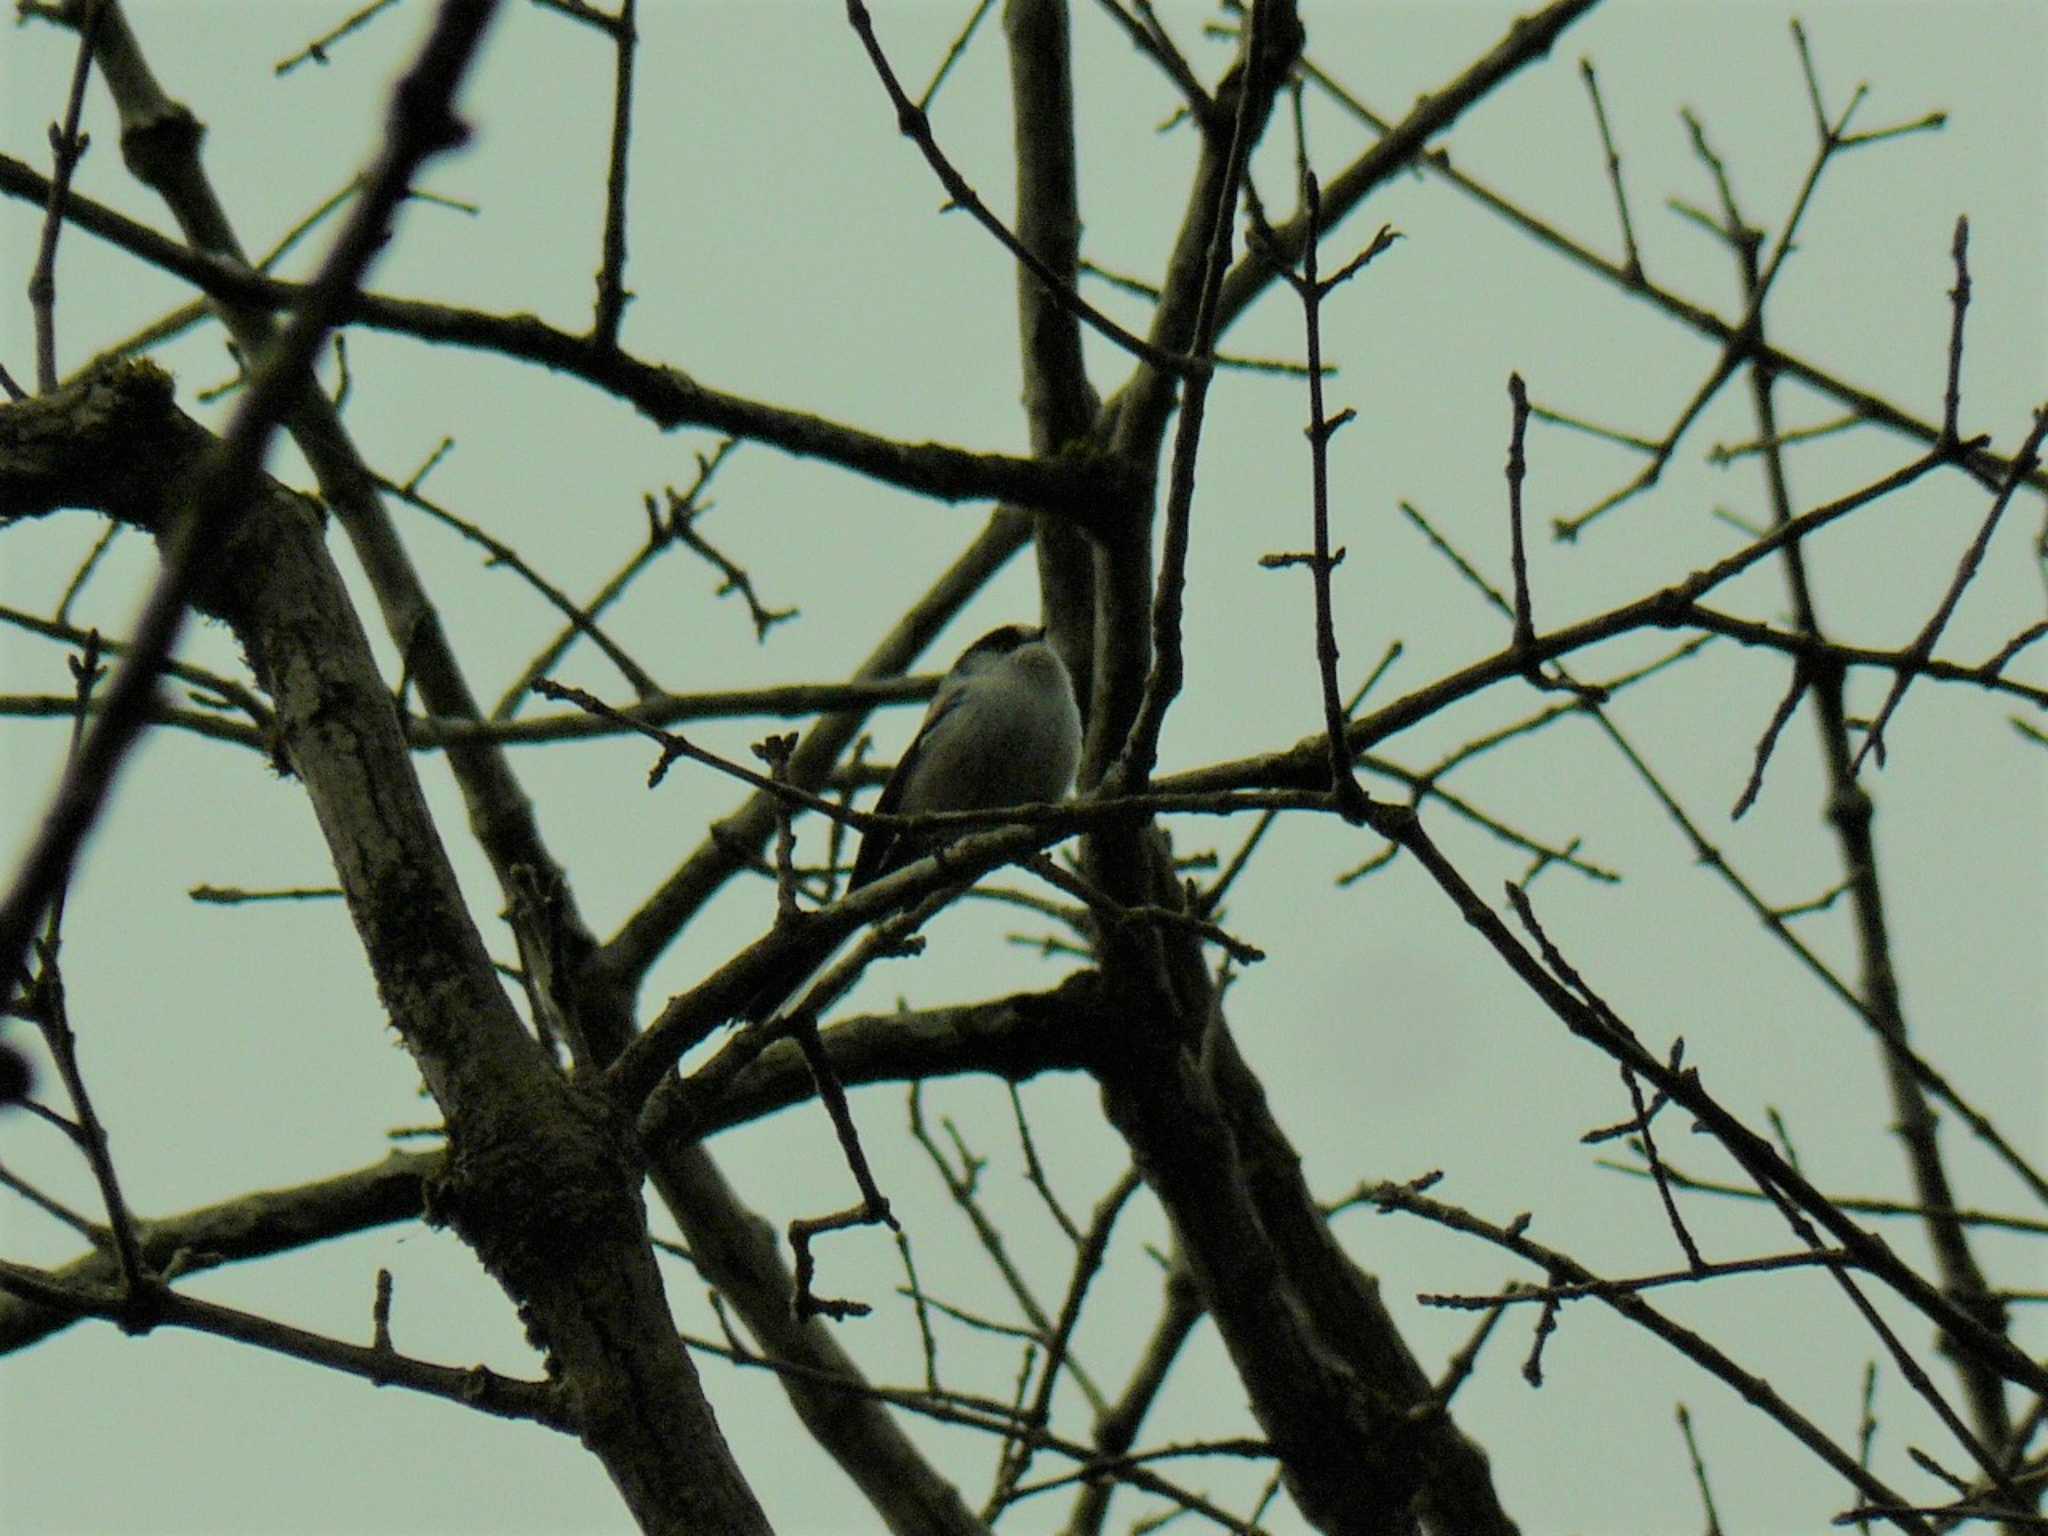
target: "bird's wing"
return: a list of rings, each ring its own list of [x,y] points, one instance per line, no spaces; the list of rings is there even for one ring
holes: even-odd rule
[[[906,789],[913,779],[934,726],[958,706],[962,695],[957,691],[935,701],[915,737],[900,759],[873,808],[879,814],[895,814],[902,810]],[[915,846],[898,831],[877,828],[864,833],[849,880],[848,891],[856,890],[911,861]]]

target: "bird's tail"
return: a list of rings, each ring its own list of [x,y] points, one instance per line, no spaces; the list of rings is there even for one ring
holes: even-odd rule
[[[741,1017],[752,1023],[764,1022],[798,995],[823,968],[847,936],[823,935],[800,941],[793,946],[741,1009]]]

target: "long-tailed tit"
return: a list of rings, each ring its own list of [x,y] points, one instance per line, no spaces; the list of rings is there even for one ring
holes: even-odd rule
[[[1080,721],[1068,672],[1042,629],[1010,624],[987,633],[967,649],[941,681],[919,731],[893,771],[875,808],[880,813],[905,815],[1002,808],[1061,799],[1072,783],[1081,749]],[[863,836],[847,889],[856,890],[930,853],[944,838],[875,828]],[[827,956],[801,951],[784,974],[764,986],[744,1011],[755,1021],[770,1016]]]

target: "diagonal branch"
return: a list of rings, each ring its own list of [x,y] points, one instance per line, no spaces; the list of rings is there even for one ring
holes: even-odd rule
[[[189,492],[170,555],[131,638],[132,650],[109,684],[100,716],[81,746],[0,910],[0,997],[12,997],[32,928],[46,905],[67,880],[73,858],[141,725],[157,674],[173,647],[206,563],[216,557],[224,529],[250,488],[277,423],[303,398],[310,365],[349,294],[355,290],[388,235],[391,220],[413,174],[429,156],[460,144],[465,132],[451,115],[451,102],[493,10],[490,3],[443,6],[432,36],[394,95],[390,134],[368,184],[294,320],[255,362],[256,373],[220,445]],[[106,0],[94,12],[110,31],[119,9]]]
[[[631,404],[663,430],[700,427],[770,444],[794,455],[818,458],[918,494],[949,501],[1001,500],[1056,514],[1088,527],[1100,521],[1120,485],[1112,464],[1045,460],[894,440],[821,417],[714,389],[678,368],[645,361],[527,315],[503,316],[422,301],[351,292],[340,300],[336,321],[437,343],[475,348],[571,375]],[[259,276],[238,263],[191,251],[151,229],[92,201],[74,196],[66,206],[70,222],[188,281],[222,303],[268,310],[295,310],[308,299],[307,285]],[[39,201],[49,192],[46,178],[13,158],[0,155],[0,193]]]
[[[847,15],[894,107],[900,131],[915,142],[956,206],[965,210],[1037,278],[1060,305],[1117,345],[1154,366],[1179,375],[1206,372],[1208,365],[1197,358],[1179,354],[1132,334],[1081,298],[1071,285],[1003,225],[940,150],[925,111],[905,94],[877,39],[868,10],[861,0],[847,0]]]

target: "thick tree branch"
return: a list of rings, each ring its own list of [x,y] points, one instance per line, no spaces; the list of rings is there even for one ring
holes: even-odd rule
[[[174,1269],[182,1276],[227,1264],[299,1250],[316,1243],[423,1216],[428,1184],[444,1170],[445,1154],[434,1152],[396,1152],[367,1168],[292,1188],[250,1192],[210,1206],[136,1223],[142,1263],[154,1274]],[[79,1315],[11,1296],[0,1299],[0,1355],[15,1353],[73,1324]],[[118,1263],[105,1247],[49,1272],[52,1282],[82,1292],[104,1291],[118,1280]]]
[[[288,427],[349,538],[376,595],[386,630],[431,713],[472,720],[481,713],[424,584],[387,514],[373,475],[356,450],[335,403],[319,390],[298,387],[314,351],[309,344],[291,383],[291,395],[272,415]],[[165,200],[197,258],[218,269],[249,277],[247,257],[199,156],[203,125],[159,84],[117,0],[106,0],[95,44],[96,57],[121,117],[123,158],[133,174]],[[392,102],[392,131],[384,158],[367,175],[335,250],[354,253],[355,273],[348,283],[321,280],[293,306],[295,318],[283,334],[297,345],[316,321],[315,341],[341,319],[341,307],[361,292],[361,279],[401,200],[410,196],[419,153],[401,164],[394,152],[408,149],[407,127],[456,139],[467,133],[447,112],[453,81],[424,70],[402,82]],[[555,892],[564,946],[584,952],[592,945],[569,889],[541,836],[531,805],[494,742],[458,745],[448,757],[472,827],[508,901],[515,899],[524,872],[544,871]],[[247,360],[265,359],[279,333],[271,306],[215,295],[215,310]],[[479,25],[492,14],[493,5],[466,0],[441,14]],[[364,245],[363,230],[375,230],[375,243]],[[443,91],[437,116],[432,110],[436,89]]]
[[[312,802],[385,1004],[444,1114],[456,1152],[433,1200],[516,1301],[554,1358],[570,1414],[643,1527],[765,1530],[765,1521],[731,1460],[670,1321],[646,1236],[636,1169],[594,1097],[566,1084],[516,1018],[460,895],[364,635],[305,501],[275,482],[254,478],[210,549],[197,601],[233,626],[274,705],[283,748]],[[75,482],[153,531],[172,526],[175,488],[218,453],[210,434],[170,405],[167,379],[147,365],[131,365],[112,376],[8,412],[31,440],[37,411],[47,411]],[[70,394],[128,408],[67,415]]]
[[[664,431],[696,426],[775,446],[796,456],[818,458],[917,494],[947,501],[1005,501],[1088,526],[1100,524],[1105,501],[1116,498],[1118,476],[1103,463],[1085,458],[1043,459],[973,451],[944,444],[899,442],[812,414],[719,391],[672,366],[648,362],[598,340],[559,329],[531,315],[496,315],[432,303],[357,293],[345,297],[337,316],[339,322],[492,353],[570,375],[633,405]],[[290,311],[306,300],[306,286],[260,276],[238,263],[193,252],[112,210],[75,195],[65,206],[69,221],[187,280],[220,302],[249,312]],[[23,198],[47,196],[48,183],[37,172],[10,157],[0,156],[0,192]]]
[[[0,995],[12,996],[31,926],[68,877],[72,859],[141,723],[141,710],[182,626],[185,610],[240,499],[255,478],[274,427],[302,398],[325,399],[305,387],[310,365],[345,298],[359,286],[415,171],[426,159],[459,143],[465,132],[452,115],[452,100],[493,11],[492,3],[445,0],[431,36],[393,95],[388,135],[364,191],[293,322],[269,345],[248,350],[255,373],[225,438],[202,470],[190,462],[178,465],[179,476],[192,475],[162,573],[137,626],[131,652],[106,689],[102,715],[75,753],[55,801],[0,911]],[[118,41],[127,31],[118,5],[101,0],[89,17],[110,86],[120,89]],[[123,153],[135,164],[139,145],[124,131]],[[166,515],[158,531],[171,535],[174,525]]]
[[[1008,0],[1003,16],[1009,54],[1018,193],[1017,238],[1069,290],[1078,279],[1081,231],[1069,32],[1064,0]],[[1017,286],[1023,400],[1034,453],[1047,457],[1097,439],[1100,401],[1086,374],[1079,321],[1054,290],[1020,265]],[[1044,620],[1085,712],[1092,698],[1094,666],[1094,548],[1084,529],[1072,520],[1043,514],[1036,519],[1036,548]]]

